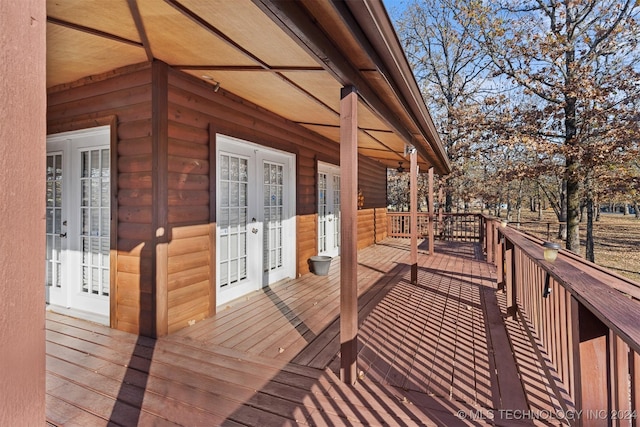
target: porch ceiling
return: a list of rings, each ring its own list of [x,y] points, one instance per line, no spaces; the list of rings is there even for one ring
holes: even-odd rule
[[[339,118],[340,88],[351,83],[359,89],[359,145],[361,153],[378,160],[389,167],[397,167],[399,161],[405,161],[404,146],[411,143],[418,148],[421,171],[433,165],[438,174],[448,174],[450,165],[384,8],[379,0],[343,1],[224,0],[47,0],[47,87],[51,88],[128,65],[156,59],[237,95],[339,143]]]

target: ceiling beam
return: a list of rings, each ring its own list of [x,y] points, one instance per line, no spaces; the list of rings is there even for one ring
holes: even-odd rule
[[[136,0],[128,0],[128,5],[137,30],[139,34],[143,46],[145,50],[146,55],[149,62],[153,62],[154,57],[151,48],[150,44]]]
[[[215,71],[240,71],[263,72],[277,73],[288,72],[327,72],[321,67],[309,67],[287,66],[278,66],[266,68],[259,66],[222,65],[179,65],[173,65],[173,68],[185,71],[192,70]]]

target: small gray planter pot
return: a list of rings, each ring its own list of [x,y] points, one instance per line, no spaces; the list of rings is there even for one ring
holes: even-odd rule
[[[328,275],[328,273],[332,259],[332,257],[328,256],[312,256],[309,260],[310,267],[312,272],[317,275],[324,276]]]

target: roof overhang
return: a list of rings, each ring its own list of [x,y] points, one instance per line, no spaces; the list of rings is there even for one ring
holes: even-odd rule
[[[92,75],[101,74],[125,66],[157,59],[221,88],[339,143],[340,89],[347,85],[356,86],[359,95],[358,144],[360,153],[393,168],[407,159],[405,147],[412,144],[419,151],[421,171],[433,166],[437,174],[449,174],[450,164],[388,16],[380,0],[338,1],[298,0],[109,0],[48,0],[47,59],[47,85],[52,89]]]

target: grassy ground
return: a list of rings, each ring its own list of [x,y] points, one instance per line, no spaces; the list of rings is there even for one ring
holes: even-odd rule
[[[640,220],[636,219],[634,215],[610,214],[600,214],[600,221],[594,223],[595,262],[616,272],[621,275],[628,277],[640,283]],[[543,212],[543,219],[539,222],[537,212],[529,212],[523,208],[520,229],[547,241],[547,224],[549,224],[550,234],[550,239],[559,243],[564,247],[564,243],[557,239],[558,223],[556,216],[551,210]],[[585,222],[580,224],[581,246],[581,255],[584,256],[586,231],[586,216]]]

